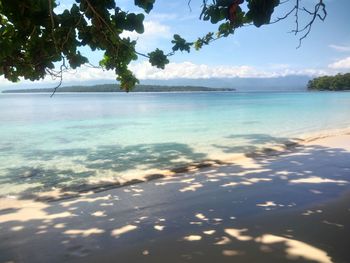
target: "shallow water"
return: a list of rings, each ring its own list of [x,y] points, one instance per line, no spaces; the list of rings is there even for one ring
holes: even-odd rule
[[[136,175],[146,174],[196,161],[207,159],[226,159],[236,153],[255,151],[261,145],[278,143],[303,134],[350,126],[350,93],[343,92],[285,93],[222,93],[141,93],[57,94],[51,99],[48,94],[0,94],[0,101],[0,195],[31,193],[104,180],[115,180],[126,181]]]

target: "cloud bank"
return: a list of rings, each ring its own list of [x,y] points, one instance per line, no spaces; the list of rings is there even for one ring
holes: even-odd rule
[[[190,62],[172,63],[168,64],[164,70],[161,70],[151,66],[148,62],[144,62],[135,64],[130,67],[139,79],[162,79],[189,78],[193,79],[208,78],[232,78],[236,77],[245,78],[262,78],[281,77],[289,75],[309,75],[314,76],[327,74],[327,71],[319,69],[293,69],[286,66],[279,69],[267,67],[264,69],[258,69],[258,68],[246,65],[236,66],[221,65],[215,66],[211,66],[204,64],[197,64]]]
[[[269,65],[262,69],[247,65],[234,66],[226,65],[222,65],[212,66],[204,64],[196,64],[191,62],[171,63],[166,66],[164,70],[158,69],[152,66],[147,61],[130,64],[130,68],[139,80],[155,79],[153,80],[186,79],[232,78],[263,78],[282,77],[290,75],[300,75],[317,76],[336,73],[338,68],[348,66],[350,69],[350,57],[331,64],[328,69],[294,69],[289,66],[284,64],[280,66],[273,65]],[[63,84],[75,82],[75,83],[84,82],[84,84],[91,82],[92,84],[96,81],[100,80],[109,81],[114,81],[116,78],[114,71],[109,71],[87,66],[82,66],[80,68],[66,72],[63,77],[64,81]],[[58,83],[58,79],[52,79],[49,75],[43,80],[34,82],[40,84],[53,84]],[[12,84],[2,77],[0,80],[0,87],[8,86]],[[22,80],[20,83],[11,85],[33,84],[33,82]]]
[[[329,68],[336,69],[350,69],[350,56],[348,57],[347,57],[343,59],[337,61],[329,65]]]

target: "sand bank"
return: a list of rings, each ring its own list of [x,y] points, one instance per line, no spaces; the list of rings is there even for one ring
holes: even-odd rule
[[[79,197],[47,203],[9,199],[0,199],[0,262],[193,262],[350,262],[348,247],[350,240],[350,134],[344,134],[320,138],[282,150],[242,157],[230,163],[216,164],[186,173],[181,176],[171,176],[96,193],[84,192]]]

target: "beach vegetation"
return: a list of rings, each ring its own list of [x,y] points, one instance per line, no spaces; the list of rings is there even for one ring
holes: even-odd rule
[[[350,73],[347,73],[343,74],[338,74],[334,76],[323,76],[315,78],[309,81],[307,86],[309,90],[324,90],[335,91],[350,90]]]

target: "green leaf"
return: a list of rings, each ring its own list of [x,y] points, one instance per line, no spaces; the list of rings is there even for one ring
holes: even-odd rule
[[[149,58],[149,62],[150,62],[152,66],[156,66],[158,68],[164,69],[166,64],[170,63],[163,51],[157,48],[155,51],[148,53]]]
[[[136,6],[138,6],[143,9],[144,9],[146,13],[148,13],[153,9],[153,5],[155,1],[156,0],[135,0],[134,2]]]
[[[270,22],[271,16],[273,12],[275,7],[279,5],[280,1],[278,0],[248,0],[248,7],[249,11],[247,13],[247,17],[251,19],[256,27],[259,27],[264,24],[268,24]]]
[[[170,42],[174,44],[174,46],[172,48],[173,51],[177,51],[177,50],[190,52],[190,46],[194,44],[188,42],[177,34],[176,34],[173,36],[174,38],[175,39]]]
[[[144,33],[144,24],[143,26],[144,15],[142,14],[137,14],[131,13],[126,16],[126,23],[127,27],[125,29],[132,31],[134,30],[138,33],[140,34]]]

